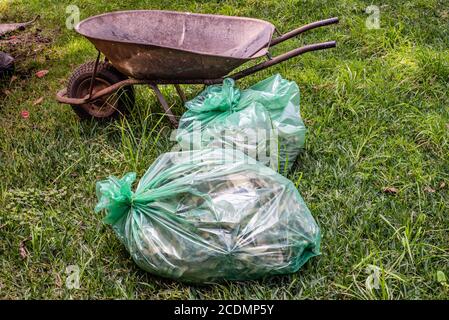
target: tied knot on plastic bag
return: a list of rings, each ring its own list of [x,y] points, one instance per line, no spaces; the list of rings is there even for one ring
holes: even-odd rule
[[[190,110],[195,112],[212,111],[232,111],[238,104],[240,99],[241,93],[239,89],[235,87],[235,83],[233,79],[227,78],[223,80],[223,85],[215,85],[207,87],[203,92],[192,100],[186,102],[186,107]]]
[[[98,182],[96,186],[96,191],[99,201],[95,208],[95,212],[99,212],[103,209],[106,209],[107,214],[104,220],[105,223],[114,224],[127,213],[132,206],[133,202],[134,194],[131,189],[132,185],[136,179],[136,173],[130,172],[120,179],[116,177],[110,177],[106,180]]]

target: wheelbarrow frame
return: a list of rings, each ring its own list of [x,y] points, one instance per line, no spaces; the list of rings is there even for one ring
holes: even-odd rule
[[[199,84],[210,85],[222,83],[225,78],[230,78],[238,80],[259,71],[280,63],[284,61],[308,52],[327,49],[336,47],[336,41],[325,42],[307,45],[297,48],[283,54],[273,57],[267,52],[267,60],[238,72],[225,76],[213,79],[184,79],[180,80],[150,79],[138,79],[130,78],[116,83],[97,92],[93,93],[94,84],[97,73],[97,69],[100,62],[101,52],[97,49],[98,52],[93,73],[91,78],[89,92],[84,98],[71,98],[67,97],[67,89],[60,90],[56,95],[56,100],[61,103],[77,106],[93,102],[98,99],[111,94],[120,89],[127,86],[140,85],[148,85],[155,93],[166,114],[173,125],[177,128],[178,122],[163,95],[159,89],[158,85],[174,85],[177,92],[183,102],[185,102],[186,98],[184,93],[180,86],[182,84],[188,85],[193,84]],[[306,31],[320,27],[338,23],[339,19],[336,17],[318,21],[303,26],[281,35],[276,38],[272,39],[268,46],[269,49]]]

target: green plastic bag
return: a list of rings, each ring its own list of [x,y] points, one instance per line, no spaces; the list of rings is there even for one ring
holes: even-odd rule
[[[306,129],[300,115],[299,103],[300,99],[299,89],[296,83],[284,79],[278,74],[258,83],[246,90],[241,90],[235,87],[232,79],[225,79],[222,85],[209,86],[194,99],[185,103],[188,109],[181,118],[176,138],[182,150],[188,150],[215,147],[237,149],[280,172],[290,169],[304,144]]]
[[[207,282],[223,280],[241,280],[258,278],[263,276],[296,272],[309,258],[319,254],[320,230],[292,182],[272,170],[240,152],[218,148],[183,152],[172,152],[161,155],[150,167],[138,184],[135,192],[130,191],[137,174],[129,173],[121,179],[113,177],[97,183],[97,194],[99,201],[95,211],[106,209],[107,214],[104,221],[110,224],[137,264],[143,269],[156,275],[191,282]]]

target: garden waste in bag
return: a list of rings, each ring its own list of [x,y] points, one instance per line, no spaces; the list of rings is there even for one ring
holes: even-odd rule
[[[144,174],[133,193],[132,185],[136,177],[136,173],[128,173],[121,179],[113,177],[97,183],[97,194],[99,201],[95,211],[106,209],[105,222],[111,225],[135,261],[142,269],[157,275],[189,282],[207,282],[223,280],[241,280],[258,278],[263,276],[296,272],[310,258],[319,254],[320,230],[293,183],[271,169],[238,151],[217,148],[162,154]]]
[[[235,87],[233,80],[228,78],[224,80],[222,85],[214,85],[208,87],[196,97],[186,103],[187,110],[181,118],[176,138],[182,150],[188,150],[214,147],[235,148],[247,154],[280,172],[290,169],[304,144],[306,129],[300,115],[300,99],[299,88],[295,82],[286,80],[277,74],[260,82],[245,90],[241,90]]]

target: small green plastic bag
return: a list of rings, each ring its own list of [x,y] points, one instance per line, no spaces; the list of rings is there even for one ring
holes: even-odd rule
[[[310,258],[319,254],[320,230],[293,183],[271,169],[238,151],[222,149],[204,149],[188,152],[172,152],[161,155],[150,167],[138,184],[135,192],[131,191],[136,175],[130,172],[121,179],[113,177],[97,183],[97,194],[99,201],[95,211],[106,210],[105,222],[110,224],[137,264],[143,269],[156,275],[184,281],[201,283],[223,280],[242,280],[259,278],[263,276],[296,272]]]
[[[300,96],[299,89],[296,83],[284,79],[278,74],[260,82],[245,90],[236,88],[232,79],[225,79],[222,85],[209,86],[196,97],[185,104],[188,109],[181,118],[176,138],[182,150],[188,150],[215,147],[237,149],[280,172],[290,169],[304,144],[306,129],[300,115]]]

